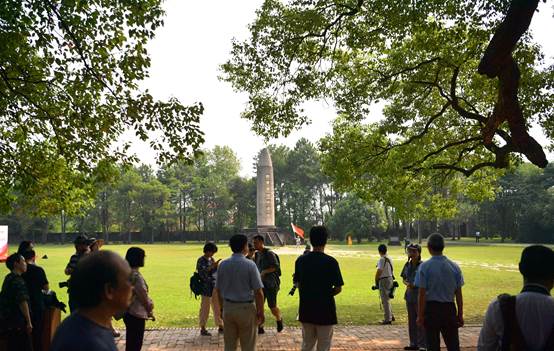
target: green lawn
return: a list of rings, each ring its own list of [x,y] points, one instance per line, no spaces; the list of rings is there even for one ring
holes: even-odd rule
[[[141,270],[150,288],[151,296],[155,304],[156,322],[149,322],[148,327],[191,327],[197,325],[199,302],[191,295],[188,283],[197,259],[202,254],[202,244],[165,244],[147,245],[140,245],[146,250],[146,266]],[[513,245],[494,245],[478,246],[458,243],[446,248],[445,254],[461,265],[466,283],[463,290],[465,303],[465,318],[467,323],[481,323],[486,307],[493,298],[502,292],[517,293],[521,286],[521,277],[517,270],[517,264],[523,246]],[[339,262],[345,283],[343,291],[336,299],[340,324],[361,325],[378,323],[382,318],[379,301],[378,292],[369,290],[373,280],[377,258],[376,243],[350,246],[342,245],[330,245],[326,251],[336,257]],[[61,301],[68,301],[65,289],[58,288],[58,282],[66,280],[63,271],[68,260],[73,251],[73,247],[54,245],[42,246],[38,245],[35,249],[39,257],[47,255],[49,259],[39,259],[37,263],[45,269],[52,289],[56,291]],[[294,324],[298,303],[298,296],[291,297],[287,294],[292,286],[293,265],[296,258],[304,248],[287,247],[278,250],[282,266],[282,283],[278,304],[284,314],[285,323],[289,325]],[[403,298],[404,289],[402,284],[393,303],[393,308],[397,322],[406,323],[406,315]],[[399,247],[390,248],[389,253],[394,262],[395,273],[398,277],[405,260],[403,249]],[[216,258],[224,258],[230,256],[230,251],[226,245],[220,243]],[[107,245],[102,249],[109,249],[124,255],[129,245]],[[271,320],[270,312],[266,309],[266,317]],[[425,251],[422,258],[426,259],[430,255]]]

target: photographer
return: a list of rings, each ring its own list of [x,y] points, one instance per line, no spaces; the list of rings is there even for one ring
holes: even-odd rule
[[[392,311],[392,307],[390,302],[394,279],[392,262],[387,255],[387,246],[383,244],[378,246],[378,252],[381,257],[377,264],[377,270],[375,276],[375,286],[378,287],[384,312],[384,320],[380,324],[384,325],[391,324],[395,319]]]
[[[70,276],[70,280],[76,268],[79,261],[86,255],[90,252],[90,246],[93,242],[85,235],[79,235],[74,241],[76,253],[71,256],[69,261],[65,269],[64,273]],[[75,304],[71,296],[68,285],[69,279],[67,283],[60,283],[60,287],[64,286],[68,287],[68,296],[69,294],[68,304],[71,312],[75,310],[76,308]]]

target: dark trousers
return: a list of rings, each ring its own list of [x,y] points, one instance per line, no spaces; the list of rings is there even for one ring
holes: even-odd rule
[[[425,336],[425,328],[417,326],[418,302],[406,302],[406,305],[408,314],[409,336],[410,342],[410,346],[424,348],[426,347]]]
[[[428,351],[436,351],[440,350],[440,335],[442,334],[444,341],[448,351],[460,351],[458,328],[457,313],[455,303],[446,303],[430,301],[426,303],[425,314],[425,324],[427,348]]]
[[[32,315],[31,319],[33,327],[32,334],[32,339],[33,349],[36,351],[41,351],[42,349],[42,342],[43,326],[44,320],[42,311],[40,312]]]
[[[145,319],[139,318],[126,313],[123,318],[126,329],[126,351],[140,351],[142,347],[145,328]]]
[[[7,341],[7,350],[12,351],[10,350],[25,351],[33,351],[32,340],[31,336],[24,330],[13,330],[8,334]]]

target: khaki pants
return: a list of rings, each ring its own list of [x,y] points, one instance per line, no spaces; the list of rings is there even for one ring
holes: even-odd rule
[[[208,320],[210,309],[210,305],[211,307],[214,319],[215,326],[223,326],[223,322],[221,319],[220,312],[219,308],[216,308],[214,304],[215,300],[211,297],[201,295],[201,304],[199,314],[199,323],[201,328],[205,328]]]
[[[235,351],[237,348],[237,343],[240,338],[241,351],[256,351],[257,327],[256,308],[254,303],[232,303],[225,301],[223,310],[224,332],[224,351]]]
[[[391,290],[393,282],[393,277],[388,277],[379,280],[379,291],[382,304],[384,312],[384,321],[388,322],[392,320],[393,313],[392,308],[390,301],[389,294]]]
[[[320,351],[328,351],[331,347],[331,343],[333,335],[333,325],[320,325],[308,323],[302,323],[302,333],[303,337],[302,346],[302,351],[311,351],[315,350]]]

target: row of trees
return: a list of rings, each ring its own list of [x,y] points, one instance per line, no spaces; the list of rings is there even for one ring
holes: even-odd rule
[[[336,239],[343,239],[349,234],[359,241],[393,235],[415,237],[419,230],[422,235],[438,230],[450,236],[471,235],[478,230],[485,236],[497,235],[522,241],[549,242],[554,240],[554,220],[549,214],[554,213],[554,164],[544,169],[524,163],[514,171],[499,178],[495,185],[483,191],[497,193],[483,202],[475,200],[476,196],[469,196],[467,180],[460,179],[459,188],[466,189],[465,193],[437,184],[433,191],[418,197],[407,188],[384,189],[391,184],[383,184],[382,192],[389,191],[391,202],[376,201],[379,194],[369,195],[368,189],[359,187],[351,191],[337,192],[331,178],[323,172],[325,155],[306,139],[300,139],[293,149],[282,145],[270,147],[274,166],[276,217],[276,225],[287,230],[291,222],[306,228],[319,222],[328,226]],[[11,233],[27,236],[33,232],[40,232],[44,241],[48,232],[101,232],[107,240],[110,232],[125,233],[128,241],[133,240],[132,233],[138,232],[154,241],[154,235],[192,231],[218,233],[229,233],[256,226],[256,178],[240,177],[240,163],[235,153],[228,147],[217,146],[203,152],[194,163],[177,163],[155,170],[149,166],[125,167],[106,165],[103,173],[111,175],[64,192],[70,198],[62,201],[50,195],[63,184],[64,172],[51,184],[47,184],[32,197],[22,194],[15,194],[13,211],[4,215],[3,222],[9,224]],[[338,177],[334,182],[345,187]],[[392,202],[396,198],[392,194],[405,201]],[[68,172],[75,178],[79,173]],[[407,214],[419,213],[418,217]]]

